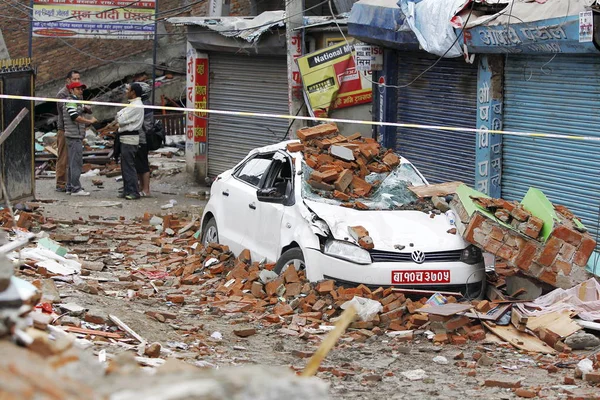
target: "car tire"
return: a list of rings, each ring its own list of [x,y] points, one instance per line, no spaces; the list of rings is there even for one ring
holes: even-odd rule
[[[210,218],[207,222],[203,227],[202,236],[202,240],[201,242],[204,247],[211,243],[218,243],[219,241],[218,231],[216,221],[214,218]]]
[[[275,267],[274,267],[273,271],[279,275],[285,271],[285,267],[289,267],[293,263],[297,270],[304,269],[305,267],[304,261],[304,257],[301,249],[296,247],[288,250],[283,253],[278,260]]]

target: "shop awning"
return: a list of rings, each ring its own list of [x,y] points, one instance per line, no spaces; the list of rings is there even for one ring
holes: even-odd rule
[[[353,5],[348,21],[348,32],[350,36],[368,43],[377,44],[386,47],[407,50],[413,49],[417,50],[419,46],[417,39],[412,31],[406,23],[404,16],[397,4],[397,0],[360,0]]]

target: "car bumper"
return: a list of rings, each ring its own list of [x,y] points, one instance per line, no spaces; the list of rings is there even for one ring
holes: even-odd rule
[[[332,279],[347,284],[364,284],[368,286],[392,286],[427,290],[434,289],[449,291],[458,291],[462,293],[468,290],[470,297],[474,295],[473,291],[480,291],[485,280],[485,267],[483,261],[477,264],[472,265],[459,262],[434,262],[421,264],[401,262],[377,262],[365,265],[357,264],[323,254],[320,250],[312,249],[305,249],[304,254],[307,270],[307,276],[309,280],[314,281],[325,279]],[[404,283],[394,281],[392,274],[405,271],[410,272],[418,271],[423,273],[444,271],[449,273],[449,279],[442,283],[438,282]]]

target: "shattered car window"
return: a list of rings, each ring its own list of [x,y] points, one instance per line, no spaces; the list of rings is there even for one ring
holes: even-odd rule
[[[363,197],[355,199],[372,210],[392,210],[400,208],[403,205],[416,201],[419,198],[407,187],[424,185],[425,183],[419,175],[413,165],[407,162],[403,162],[389,173],[372,173],[366,176],[365,180],[374,186],[374,189],[368,197]],[[302,197],[306,199],[334,205],[341,205],[345,202],[334,198],[331,192],[316,190],[308,184],[306,178],[311,176],[313,169],[303,162]]]

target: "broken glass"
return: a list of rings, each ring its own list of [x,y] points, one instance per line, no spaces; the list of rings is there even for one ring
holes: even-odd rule
[[[356,199],[372,210],[390,210],[397,209],[409,203],[415,202],[419,199],[413,192],[408,189],[409,186],[420,186],[426,184],[411,163],[405,161],[398,165],[395,169],[388,173],[372,173],[366,176],[365,180],[374,186],[369,196]],[[307,181],[313,171],[304,161],[302,164],[303,173],[302,186],[302,197],[306,199],[334,205],[340,205],[344,202],[334,198],[332,192],[317,190],[310,186]]]

